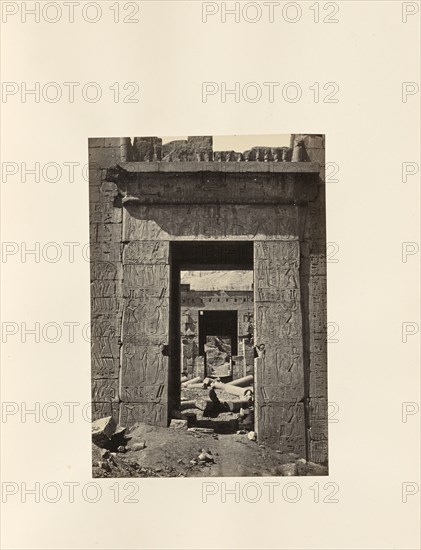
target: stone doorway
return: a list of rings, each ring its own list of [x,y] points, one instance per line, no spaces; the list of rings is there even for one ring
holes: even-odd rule
[[[238,355],[238,316],[237,311],[225,311],[221,310],[209,311],[199,310],[199,354],[204,357],[205,377],[214,376],[222,378],[227,378],[233,375],[231,365],[232,357]]]
[[[256,428],[259,443],[320,462],[327,461],[326,235],[325,230],[324,137],[320,135],[297,134],[291,137],[291,147],[255,147],[243,152],[212,151],[212,137],[190,137],[187,141],[162,144],[161,138],[90,139],[91,301],[92,335],[92,398],[94,419],[112,415],[125,427],[140,423],[163,427],[168,426],[172,411],[180,404],[181,354],[180,323],[180,269],[254,269],[254,344],[265,351],[254,361]]]
[[[238,301],[224,292],[224,297],[219,297],[218,291],[210,298],[210,293],[204,294],[198,293],[195,304],[188,302],[191,307],[186,308],[186,303],[181,296],[186,295],[186,285],[181,284],[181,273],[186,270],[196,270],[253,271],[253,243],[246,241],[212,242],[202,241],[170,242],[171,279],[170,300],[170,323],[169,332],[171,336],[169,374],[168,378],[169,406],[169,417],[178,416],[182,399],[181,390],[184,378],[202,381],[209,377],[218,380],[232,379],[237,373],[233,367],[233,359],[238,356],[239,325],[242,330],[244,322],[239,323],[238,310],[218,309],[218,304],[233,303]],[[223,367],[215,373],[209,363],[212,345],[217,342],[211,338],[219,337],[229,341],[230,352],[227,361],[230,371],[224,376]],[[212,299],[216,303],[210,304],[211,310],[206,309]],[[244,304],[238,302],[238,309]],[[252,294],[251,289],[247,294]]]

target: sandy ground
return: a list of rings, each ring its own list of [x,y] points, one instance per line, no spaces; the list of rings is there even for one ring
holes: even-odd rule
[[[92,455],[93,477],[214,477],[316,475],[327,475],[329,470],[324,466],[313,464],[294,454],[283,454],[249,439],[247,433],[204,433],[188,430],[187,426],[176,428],[171,427],[167,428],[138,424],[126,433],[125,447],[123,452],[109,452],[92,444]],[[216,419],[204,419],[212,425],[214,421],[215,430],[219,429],[218,422],[235,419],[237,415],[230,413],[224,413]],[[209,391],[197,389],[182,393],[184,398],[207,397]],[[205,461],[199,461],[199,455],[204,452],[209,455]],[[233,397],[228,395],[219,394],[220,399]],[[200,419],[201,413],[196,410]]]
[[[100,448],[93,446],[93,477],[187,477],[258,476],[309,475],[327,475],[327,468],[300,461],[298,455],[288,454],[281,454],[249,440],[246,434],[202,434],[190,432],[185,428],[177,429],[146,426],[142,424],[138,426],[127,436],[131,437],[128,447],[136,443],[145,443],[145,449],[120,453],[105,453],[109,458],[105,461],[110,464],[110,472],[98,466],[101,461]],[[203,449],[212,456],[214,462],[208,462],[192,464],[190,460],[197,459]],[[295,469],[291,471],[294,464]]]

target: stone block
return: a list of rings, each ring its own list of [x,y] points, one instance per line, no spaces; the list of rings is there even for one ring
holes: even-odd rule
[[[92,422],[92,442],[101,447],[107,444],[114,433],[117,426],[115,420],[112,416],[109,416],[104,418],[99,419]]]
[[[98,343],[99,347],[95,350],[99,352],[104,356],[112,357],[117,356],[117,348],[114,347],[119,340],[121,331],[121,319],[114,315],[110,316],[96,316],[91,320],[90,329],[91,345]]]
[[[100,202],[98,203],[90,203],[90,223],[117,224],[122,222],[122,207],[115,207],[112,202],[105,204]]]
[[[89,150],[89,162],[90,166],[102,169],[111,167],[122,161],[122,157],[121,152],[119,147],[116,148],[112,147],[108,147],[106,148],[93,148]]]
[[[309,400],[309,409],[310,427],[313,422],[322,422],[327,421],[328,417],[328,402],[327,398],[316,397]]]
[[[156,298],[161,298],[168,296],[169,288],[169,266],[162,264],[127,264],[123,266],[124,279],[123,286],[123,295],[128,298],[143,298],[146,290],[148,296],[152,296]]]
[[[157,137],[135,137],[133,144],[133,152],[136,161],[145,162],[149,162],[160,161],[162,157],[162,139]]]
[[[117,292],[116,287],[117,284],[115,280],[98,280],[91,283],[91,297],[115,297]]]
[[[167,297],[160,298],[146,293],[142,298],[129,298],[125,300],[123,315],[123,327],[122,336],[123,342],[128,343],[128,342],[148,345],[149,344],[167,344],[169,339],[168,333],[169,327],[169,305]]]
[[[101,280],[106,279],[113,280],[117,280],[122,279],[122,266],[117,262],[90,262],[91,274],[91,281]]]
[[[143,423],[151,425],[163,426],[167,427],[168,409],[168,404],[164,402],[160,403],[121,403],[120,408],[120,418],[119,423],[124,426],[130,427],[137,423]]]
[[[91,262],[121,262],[122,255],[123,251],[123,244],[119,243],[115,243],[107,245],[102,244],[96,244],[95,242],[90,244],[89,251],[89,257]]]
[[[121,306],[120,302],[117,297],[95,297],[91,296],[91,315],[118,315]]]
[[[164,241],[133,241],[128,243],[124,248],[123,259],[123,264],[154,264],[152,265],[162,264],[166,265],[169,264],[169,243]]]
[[[92,420],[96,420],[104,417],[105,416],[112,416],[116,423],[118,423],[119,416],[120,412],[119,403],[117,402],[106,402],[104,403],[92,402]]]
[[[176,429],[186,429],[188,424],[187,420],[177,419],[172,419],[170,423],[170,428]]]
[[[284,401],[281,403],[260,403],[258,407],[258,440],[259,444],[266,444],[270,447],[278,449],[283,453],[295,453],[301,456],[305,456],[306,451],[305,436],[305,426],[304,407],[302,403]]]
[[[310,358],[310,370],[309,393],[310,397],[327,397],[327,372],[325,368],[319,369],[312,367]]]
[[[295,208],[281,205],[238,205],[220,204],[217,209],[214,205],[180,205],[171,208],[165,205],[137,206],[132,209],[131,215],[123,212],[124,240],[201,240],[223,238],[229,238],[237,240],[254,240],[259,241],[271,239],[283,242],[298,237],[298,223]]]
[[[99,378],[113,378],[118,377],[119,371],[119,359],[115,357],[104,357],[98,354],[93,352],[91,357],[92,357],[91,363],[92,367],[92,378],[96,379]]]
[[[309,459],[313,462],[320,464],[327,463],[328,459],[328,440],[314,440],[310,439],[309,446]]]
[[[116,148],[123,147],[130,147],[131,143],[131,139],[127,137],[125,138],[118,137],[116,138],[106,138],[103,137],[99,138],[89,138],[88,140],[89,148],[103,148],[112,147]]]
[[[163,354],[163,345],[145,345],[128,343],[124,343],[122,349],[122,361],[121,386],[127,388],[148,386],[149,387],[158,387],[166,384],[166,380],[168,369],[168,357]],[[157,397],[148,399],[149,401],[159,398],[160,394],[156,393]],[[135,403],[138,399],[132,399]]]
[[[189,136],[188,138],[188,142],[192,147],[197,148],[205,148],[212,149],[213,145],[213,136]]]
[[[96,243],[102,243],[112,245],[120,243],[122,239],[122,223],[98,223],[97,226],[96,239]]]
[[[118,389],[118,378],[109,378],[105,379],[92,379],[92,401],[97,403],[102,402],[119,402]]]

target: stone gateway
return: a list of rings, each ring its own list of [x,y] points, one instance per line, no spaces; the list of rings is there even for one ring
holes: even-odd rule
[[[119,425],[130,426],[137,422],[167,427],[180,406],[181,357],[189,358],[189,348],[182,349],[180,271],[187,269],[236,269],[253,270],[253,297],[254,341],[266,351],[253,359],[255,427],[258,443],[285,452],[295,453],[314,462],[323,463],[328,459],[327,406],[326,218],[325,213],[325,141],[322,135],[297,134],[291,136],[291,147],[255,147],[245,152],[213,151],[213,137],[195,137],[163,144],[162,139],[155,137],[89,139],[90,177],[89,189],[90,215],[92,383],[93,418],[112,416]]]

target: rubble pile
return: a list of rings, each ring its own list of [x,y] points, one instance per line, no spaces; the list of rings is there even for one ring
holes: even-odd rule
[[[188,380],[184,380],[181,385],[181,398],[180,407],[177,416],[187,421],[189,427],[199,427],[212,429],[218,433],[235,433],[239,430],[249,431],[253,430],[254,424],[253,389],[254,376],[250,375],[229,382],[223,383],[219,377],[208,377],[202,380],[199,376]]]

